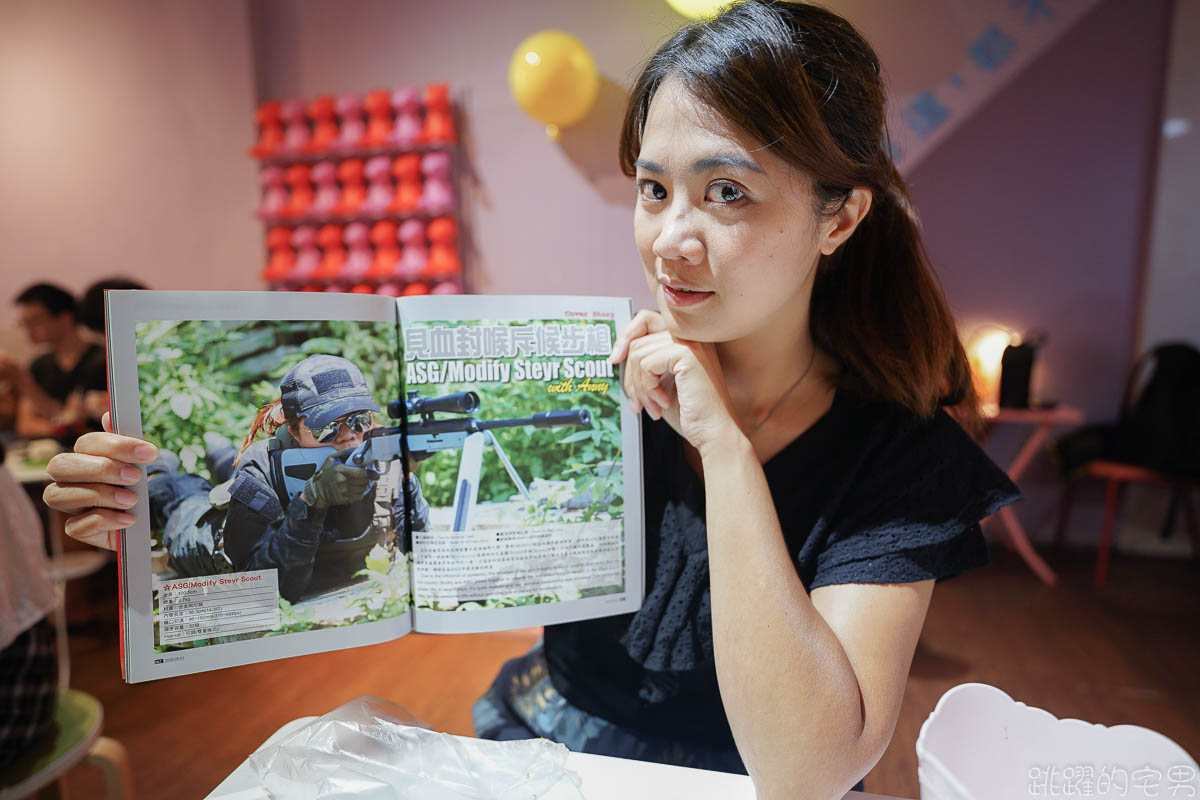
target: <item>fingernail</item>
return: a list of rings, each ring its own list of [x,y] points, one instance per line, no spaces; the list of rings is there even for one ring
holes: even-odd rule
[[[132,514],[126,513],[118,513],[115,518],[116,518],[117,522],[123,525],[131,525],[136,521],[136,517]]]
[[[134,454],[139,460],[148,461],[153,460],[157,454],[157,450],[154,446],[147,444],[142,444],[134,447]]]
[[[141,479],[141,470],[131,466],[126,466],[121,469],[120,476],[122,480],[129,482],[135,482]]]
[[[125,489],[117,489],[114,494],[115,501],[124,505],[132,505],[137,499],[134,493]]]

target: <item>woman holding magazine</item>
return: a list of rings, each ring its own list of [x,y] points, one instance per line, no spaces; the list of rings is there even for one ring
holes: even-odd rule
[[[905,185],[890,157],[884,125],[884,91],[875,54],[850,23],[808,4],[749,0],[677,32],[651,59],[633,88],[620,143],[621,167],[636,180],[635,239],[659,310],[640,312],[613,347],[629,402],[644,415],[647,595],[638,613],[546,628],[544,646],[508,664],[474,711],[478,734],[496,739],[543,735],[585,751],[751,774],[760,797],[840,797],[872,768],[889,744],[934,583],[988,562],[978,521],[1018,496],[1014,486],[946,412],[971,421],[976,403],[964,352],[926,257]],[[135,482],[138,442],[109,434],[81,438],[77,455],[51,465],[57,480],[86,484],[85,490],[50,489],[48,502],[72,514],[71,534],[100,543],[124,524],[113,486]]]

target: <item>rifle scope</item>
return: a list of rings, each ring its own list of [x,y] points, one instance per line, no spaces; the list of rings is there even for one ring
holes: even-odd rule
[[[587,409],[574,409],[570,410],[560,410],[534,413],[531,417],[499,420],[478,420],[475,424],[475,429],[482,430],[528,426],[532,426],[536,428],[545,428],[575,426],[588,427],[591,423],[591,415]]]
[[[474,392],[460,392],[432,398],[422,398],[414,391],[410,391],[408,401],[402,406],[398,400],[388,403],[388,414],[395,419],[405,415],[428,415],[436,412],[457,413],[471,413],[479,408],[479,396]]]

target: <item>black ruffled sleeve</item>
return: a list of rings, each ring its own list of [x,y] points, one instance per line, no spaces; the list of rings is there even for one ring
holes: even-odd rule
[[[1021,499],[1019,490],[952,418],[940,411],[930,420],[920,420],[895,407],[871,416],[875,423],[865,432],[866,443],[838,502],[824,512],[805,542],[810,562],[815,559],[808,588],[841,583],[898,583],[945,579],[988,563],[987,549],[979,522],[1005,505]]]

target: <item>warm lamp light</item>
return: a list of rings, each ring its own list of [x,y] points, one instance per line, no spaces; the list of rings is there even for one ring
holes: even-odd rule
[[[965,348],[972,373],[974,384],[985,413],[993,413],[998,406],[1001,362],[1005,348],[1020,343],[1020,336],[1016,332],[997,324],[987,324],[977,327],[966,339]]]

